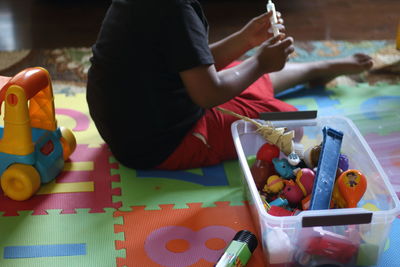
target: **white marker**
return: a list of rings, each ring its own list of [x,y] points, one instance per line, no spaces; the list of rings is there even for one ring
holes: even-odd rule
[[[271,0],[268,0],[268,2],[266,6],[268,12],[272,11],[272,17],[271,15],[270,20],[271,26],[273,30],[273,35],[275,36],[279,35],[279,29],[277,28],[278,20],[276,14],[276,12],[274,2],[273,4]]]

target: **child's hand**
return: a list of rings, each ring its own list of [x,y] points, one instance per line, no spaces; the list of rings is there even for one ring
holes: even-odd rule
[[[269,38],[273,36],[270,22],[270,18],[273,12],[266,12],[259,16],[254,18],[245,25],[239,32],[242,36],[249,44],[250,48],[253,48],[263,43]],[[278,20],[278,26],[280,31],[283,32],[285,31],[285,27],[283,25],[283,21],[279,12],[276,12]]]
[[[258,61],[262,70],[266,73],[274,72],[283,69],[288,59],[288,57],[293,51],[294,53],[293,38],[291,37],[286,37],[282,33],[277,36],[269,39],[262,44],[254,56]]]

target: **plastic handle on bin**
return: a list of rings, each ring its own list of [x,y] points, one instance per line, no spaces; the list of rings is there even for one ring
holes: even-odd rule
[[[262,120],[270,121],[277,120],[298,120],[315,119],[317,116],[317,110],[313,110],[309,111],[298,111],[278,112],[261,112],[258,117]]]
[[[372,219],[372,212],[365,213],[350,214],[338,215],[316,216],[304,216],[302,219],[302,227],[307,227],[330,226],[348,225],[361,224],[370,224]]]

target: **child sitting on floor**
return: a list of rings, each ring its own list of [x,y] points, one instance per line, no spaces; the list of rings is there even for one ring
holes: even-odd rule
[[[274,93],[308,81],[326,82],[339,75],[362,72],[372,67],[372,59],[363,53],[339,60],[303,63],[287,63],[288,57],[294,50],[292,38],[283,33],[273,38],[269,19],[272,13],[266,13],[254,18],[239,31],[216,43],[208,45],[208,23],[198,0],[160,0],[156,1],[140,0],[114,0],[110,6],[93,49],[87,87],[87,100],[91,115],[99,132],[117,159],[126,166],[140,169],[153,168],[174,170],[192,168],[216,164],[237,157],[231,134],[230,125],[237,118],[223,114],[215,109],[219,106],[251,118],[257,118],[260,112],[277,111],[295,111],[295,107],[274,98]],[[247,51],[258,46],[257,52],[242,62],[234,62]],[[280,17],[280,31],[285,31]]]

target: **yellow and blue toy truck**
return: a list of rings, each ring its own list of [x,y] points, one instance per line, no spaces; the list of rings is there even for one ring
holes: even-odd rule
[[[36,67],[23,70],[13,77],[0,76],[0,108],[4,101],[4,126],[0,128],[0,165],[1,187],[5,195],[14,200],[26,200],[35,194],[42,184],[52,181],[63,169],[64,163],[76,148],[76,140],[71,130],[57,126],[52,85],[49,73],[43,68]]]

